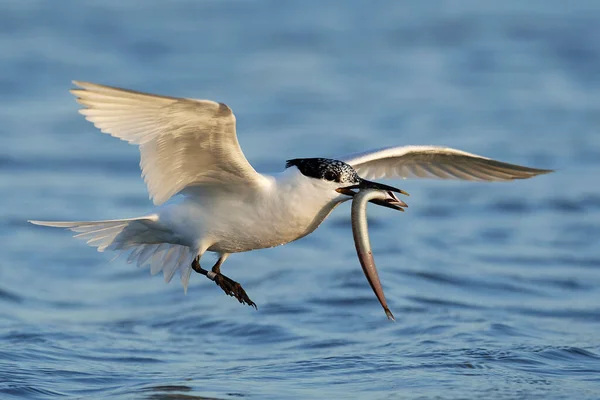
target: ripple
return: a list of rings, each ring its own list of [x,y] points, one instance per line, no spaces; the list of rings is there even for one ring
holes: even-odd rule
[[[515,328],[515,327],[507,324],[499,323],[493,323],[490,327],[490,332],[493,336],[512,337],[518,337],[529,336],[524,334],[523,330]]]
[[[600,321],[600,308],[591,307],[588,309],[573,308],[565,309],[545,309],[535,308],[537,309],[522,307],[508,307],[512,312],[516,312],[524,315],[549,318],[554,318],[578,321],[595,322]]]
[[[6,334],[2,335],[2,339],[7,342],[26,343],[34,343],[39,344],[48,342],[49,338],[49,334],[47,332],[41,333],[32,333],[13,331]]]
[[[418,303],[427,305],[432,306],[436,306],[452,308],[465,309],[480,309],[484,308],[483,306],[448,300],[444,299],[434,298],[429,298],[421,296],[407,296],[407,298]]]
[[[575,197],[559,196],[548,199],[542,203],[538,201],[535,204],[530,200],[524,197],[520,198],[511,198],[513,199],[503,198],[498,199],[486,205],[488,209],[496,212],[500,212],[504,214],[518,214],[529,213],[541,210],[557,211],[567,213],[577,213],[588,212],[600,209],[600,196],[593,194],[582,194]]]
[[[506,213],[513,213],[520,214],[530,212],[533,208],[528,203],[525,199],[520,198],[518,199],[501,199],[489,205],[489,209],[499,212]]]
[[[576,197],[565,197],[563,196],[550,199],[547,203],[547,210],[569,213],[577,213],[588,212],[600,209],[600,197],[596,194],[584,194]]]
[[[160,385],[156,386],[150,386],[146,388],[140,389],[140,391],[145,391],[170,392],[175,392],[179,391],[188,392],[192,390],[193,389],[189,386],[181,385]]]
[[[144,398],[154,400],[154,399],[159,400],[220,400],[221,398],[209,396],[196,395],[192,393],[194,390],[191,386],[183,385],[158,385],[154,386],[150,386],[144,387],[136,391],[138,393],[148,393]],[[227,396],[238,397],[245,397],[245,394],[227,393]]]
[[[40,382],[39,386],[28,385],[9,384],[5,384],[0,386],[0,393],[3,393],[7,395],[17,396],[19,398],[33,398],[41,396],[63,397],[66,396],[64,393],[57,391],[50,390],[46,388],[41,388],[40,386],[45,386],[44,382]]]
[[[554,287],[575,292],[578,292],[591,290],[594,288],[592,284],[587,284],[582,280],[578,278],[560,278],[550,277],[546,278],[542,277],[529,277],[525,278],[518,276],[512,276],[511,279],[527,282],[525,283],[529,284],[533,284],[537,286],[547,286]]]
[[[367,296],[359,295],[361,296],[343,297],[336,297],[332,296],[317,298],[309,300],[309,303],[314,305],[321,306],[326,306],[335,308],[342,307],[359,307],[372,304],[378,300],[373,296]]]
[[[492,291],[530,294],[534,294],[540,296],[544,294],[537,290],[523,286],[508,283],[477,280],[471,278],[467,278],[463,276],[454,276],[438,272],[426,271],[403,271],[405,275],[413,276],[424,279],[431,282],[440,283],[470,290],[483,291]]]
[[[439,219],[444,218],[449,218],[454,217],[457,213],[458,209],[456,207],[436,206],[431,205],[429,206],[425,206],[418,209],[418,215],[423,217]]]
[[[594,362],[600,360],[600,356],[590,351],[575,347],[564,347],[560,348],[549,348],[541,350],[535,353],[540,357],[551,360],[570,361],[575,360],[586,361],[584,362],[590,361]],[[600,364],[598,364],[598,371],[600,371]]]
[[[0,289],[0,302],[19,303],[23,302],[23,297],[17,294],[12,292],[5,289]]]
[[[270,302],[261,307],[261,311],[268,315],[276,315],[280,316],[291,315],[300,315],[310,313],[310,308],[306,306],[295,304],[274,303]]]
[[[230,318],[198,318],[192,319],[188,317],[151,323],[152,328],[167,328],[170,333],[180,335],[210,335],[215,337],[226,336],[235,340],[239,340],[251,342],[256,344],[263,343],[277,343],[290,341],[296,339],[297,337],[280,325],[270,324],[262,322],[244,323],[232,321]]]
[[[505,228],[486,228],[479,231],[478,235],[482,241],[487,242],[493,241],[498,244],[504,244],[509,242],[514,235],[513,229]]]
[[[396,335],[401,336],[413,337],[417,336],[422,338],[431,335],[440,335],[448,332],[454,328],[454,326],[449,324],[434,324],[432,325],[428,325],[406,326],[403,327],[399,326],[394,329]]]
[[[560,255],[533,255],[529,256],[523,255],[484,255],[475,257],[480,261],[489,262],[495,264],[505,264],[531,266],[543,267],[552,266],[574,266],[592,268],[600,267],[600,258],[594,257],[583,257]]]
[[[66,173],[73,173],[80,174],[83,172],[98,172],[122,175],[125,171],[139,176],[139,169],[136,164],[135,160],[127,158],[115,158],[111,159],[101,158],[97,159],[89,158],[84,159],[80,158],[53,158],[37,157],[34,159],[17,159],[5,155],[0,157],[0,170],[5,170],[13,173],[21,171],[32,171],[37,172],[41,170]]]
[[[358,342],[346,339],[324,339],[326,340],[307,341],[303,341],[302,344],[290,347],[290,350],[297,350],[302,351],[311,350],[330,349],[334,349],[348,346],[356,344]]]
[[[549,201],[548,205],[551,210],[562,211],[560,212],[579,213],[585,211],[585,201],[563,198],[557,198]]]
[[[86,354],[84,355],[80,355],[77,357],[84,360],[93,361],[99,361],[115,363],[132,364],[152,364],[163,363],[166,361],[156,358],[150,357],[128,356],[121,356],[99,355]]]
[[[580,197],[580,202],[583,207],[589,210],[596,209],[600,209],[600,195],[596,194],[586,194]]]

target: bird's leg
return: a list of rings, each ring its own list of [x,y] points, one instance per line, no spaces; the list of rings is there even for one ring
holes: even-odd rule
[[[240,303],[252,306],[257,309],[256,305],[248,296],[245,291],[239,283],[234,281],[221,273],[219,269],[228,256],[228,254],[222,254],[212,268],[208,276],[228,295],[236,298]]]
[[[240,303],[249,305],[257,309],[256,305],[248,296],[245,291],[239,283],[234,281],[221,273],[220,268],[223,263],[227,258],[229,254],[222,254],[210,271],[208,271],[202,268],[199,263],[199,256],[192,262],[192,269],[212,280],[228,295],[236,298]]]
[[[202,268],[201,267],[199,262],[200,258],[200,256],[197,256],[192,263],[191,268],[196,272],[203,275],[208,276],[208,271]]]

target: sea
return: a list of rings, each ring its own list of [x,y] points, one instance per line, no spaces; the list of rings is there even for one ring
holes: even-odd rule
[[[600,4],[597,0],[411,1],[324,0],[88,1],[0,0],[0,399],[600,399]],[[339,207],[313,234],[285,246],[231,255],[221,271],[242,284],[259,309],[239,304],[206,278],[195,274],[185,295],[177,278],[169,284],[109,252],[99,253],[64,230],[32,226],[27,220],[92,220],[136,217],[150,212],[153,206],[140,174],[137,148],[104,134],[78,114],[70,80],[88,81],[171,96],[209,99],[227,103],[236,114],[238,138],[246,156],[259,172],[280,172],[291,157],[330,157],[392,145],[443,145],[508,162],[556,171],[530,180],[486,183],[414,179],[387,181],[410,193],[406,213],[369,206],[369,230],[376,264],[395,322],[388,321],[361,270],[352,239],[349,202]]]

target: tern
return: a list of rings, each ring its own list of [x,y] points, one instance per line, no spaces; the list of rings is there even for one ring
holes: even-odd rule
[[[354,237],[360,263],[389,318],[394,319],[385,302],[366,235],[366,201],[401,211],[408,206],[393,193],[408,194],[400,189],[370,180],[385,178],[433,178],[481,181],[506,181],[528,178],[553,171],[509,164],[451,148],[436,146],[401,146],[384,148],[332,158],[297,158],[286,161],[284,172],[272,175],[258,173],[246,159],[237,140],[235,115],[227,105],[214,101],[162,96],[85,82],[73,81],[78,88],[70,91],[84,107],[78,111],[103,132],[139,147],[141,172],[155,207],[148,215],[126,219],[64,222],[30,220],[32,224],[69,229],[99,251],[111,250],[129,253],[127,262],[150,266],[151,275],[163,272],[165,282],[169,283],[178,270],[185,293],[193,270],[214,281],[226,294],[234,297],[241,303],[256,307],[240,284],[221,273],[221,266],[231,254],[283,245],[312,233],[339,204],[355,198],[352,209]],[[200,259],[207,252],[217,253],[218,259],[209,271],[201,267]]]

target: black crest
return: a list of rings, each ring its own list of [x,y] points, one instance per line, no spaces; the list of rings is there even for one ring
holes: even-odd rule
[[[286,169],[292,166],[296,166],[304,176],[340,183],[358,183],[360,179],[357,173],[350,165],[338,160],[323,158],[300,158],[300,159],[286,160]]]

